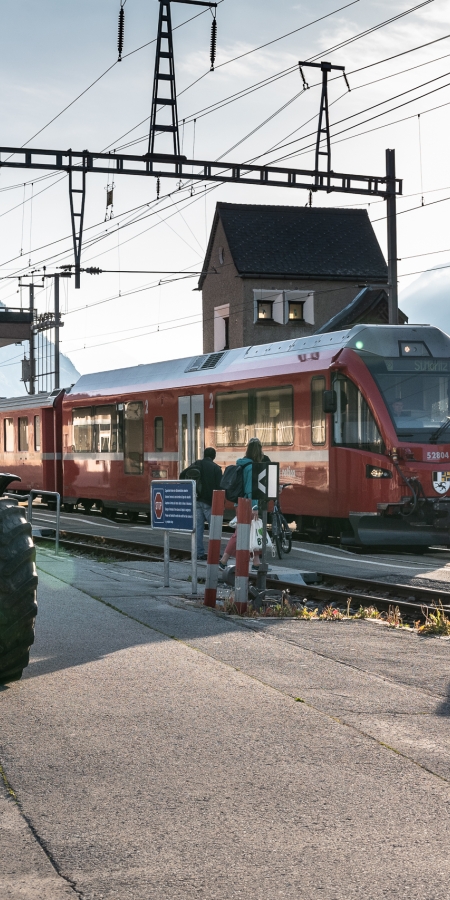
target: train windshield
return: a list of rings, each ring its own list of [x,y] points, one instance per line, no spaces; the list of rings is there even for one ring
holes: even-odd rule
[[[429,442],[439,427],[447,422],[450,415],[449,385],[450,371],[450,359],[422,358],[409,359],[399,358],[383,358],[361,354],[382,393],[400,439],[421,442]],[[450,427],[442,433],[441,441],[450,443]]]

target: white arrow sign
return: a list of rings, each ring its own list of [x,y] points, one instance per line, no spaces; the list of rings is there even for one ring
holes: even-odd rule
[[[258,480],[258,488],[262,493],[267,495],[267,490],[266,485],[262,483],[265,482],[267,475],[267,468],[266,470],[259,473]]]

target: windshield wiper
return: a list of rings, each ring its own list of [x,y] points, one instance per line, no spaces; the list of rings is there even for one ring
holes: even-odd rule
[[[447,416],[447,421],[442,424],[430,437],[430,442],[437,442],[437,441],[440,436],[450,425],[450,416]]]

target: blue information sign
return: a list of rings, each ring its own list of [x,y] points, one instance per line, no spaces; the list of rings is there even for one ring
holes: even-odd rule
[[[194,481],[185,480],[181,481],[168,481],[158,480],[151,483],[151,516],[152,528],[157,528],[163,530],[170,530],[191,532],[195,531],[196,505],[196,485]]]

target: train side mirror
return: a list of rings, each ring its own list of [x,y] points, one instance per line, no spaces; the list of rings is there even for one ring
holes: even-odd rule
[[[337,409],[337,396],[336,391],[332,390],[323,390],[323,413],[330,413],[334,414]]]

